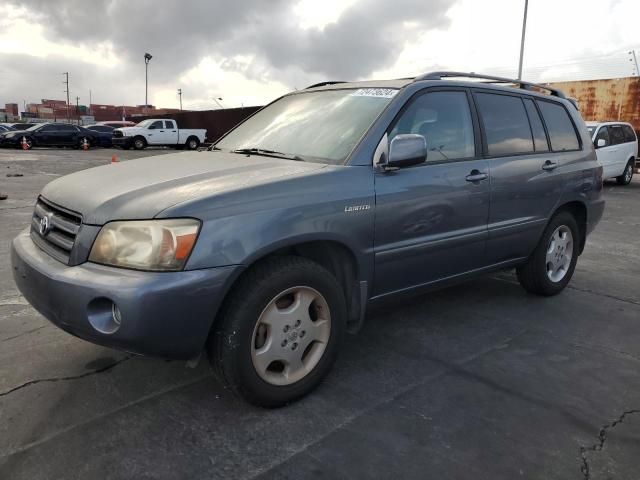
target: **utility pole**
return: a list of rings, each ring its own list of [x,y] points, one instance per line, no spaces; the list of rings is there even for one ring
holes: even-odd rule
[[[148,107],[148,65],[151,59],[152,59],[152,55],[148,53],[144,53],[145,67],[145,111]]]
[[[89,105],[89,109],[88,114],[91,115],[92,115],[91,104],[92,106],[92,92],[93,91],[89,90],[89,100],[90,98]]]
[[[179,87],[178,92],[180,103],[180,109],[182,112],[182,89],[180,88]]]
[[[77,116],[78,125],[80,124],[79,111],[79,96],[76,96],[76,118]]]
[[[70,123],[69,106],[69,73],[64,71],[63,75],[65,76],[65,81],[62,83],[65,83],[66,87],[66,88],[65,92],[67,97],[66,110],[67,123]]]
[[[522,30],[521,42],[519,62],[518,75],[518,80],[522,80],[523,61],[525,41],[526,29],[527,18],[528,10],[528,0],[525,0],[524,6],[524,10]]]
[[[635,65],[635,74],[636,76],[640,75],[640,71],[638,67],[638,63],[636,55],[635,49],[629,52],[630,55],[632,55],[632,59],[629,60],[632,61],[633,61]]]

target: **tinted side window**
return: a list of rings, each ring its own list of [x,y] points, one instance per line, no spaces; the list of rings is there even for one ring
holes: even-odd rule
[[[550,139],[551,145],[553,151],[562,151],[579,150],[580,144],[575,129],[567,111],[563,105],[546,101],[539,101],[537,102],[547,127]]]
[[[606,143],[605,146],[607,146],[611,144],[610,139],[608,128],[609,127],[604,126],[599,129],[595,139],[595,144],[597,145],[598,140],[603,139],[604,139]]]
[[[625,143],[625,136],[621,126],[617,125],[614,125],[609,127],[611,142],[614,145]]]
[[[625,141],[628,142],[635,142],[636,140],[636,136],[634,130],[628,125],[623,125],[622,127],[625,134]]]
[[[74,132],[78,130],[73,126],[69,125],[68,125],[58,125],[57,127],[58,131],[67,132]]]
[[[533,100],[529,99],[523,99],[529,119],[534,141],[535,152],[547,152],[549,149],[547,138],[542,121]]]
[[[155,129],[162,129],[163,127],[163,122],[161,121],[156,121],[149,127],[153,127]]]
[[[173,121],[165,121],[165,128],[170,129],[176,128],[175,127]]]
[[[481,118],[483,123],[488,146],[488,154],[493,155],[504,155],[534,152],[534,147],[532,134],[523,102],[520,97],[482,93],[478,93],[476,97]]]
[[[389,135],[389,140],[399,134],[407,134],[411,133],[423,135],[426,139],[428,151],[427,162],[457,159],[470,158],[475,156],[475,147],[473,126],[466,93],[461,91],[442,91],[423,94],[413,100],[408,107],[397,120]]]

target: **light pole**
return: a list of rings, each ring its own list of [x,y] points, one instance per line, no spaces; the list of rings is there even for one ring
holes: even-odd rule
[[[151,59],[152,59],[152,55],[148,53],[144,53],[145,67],[145,108],[149,107],[148,106],[148,65]]]
[[[635,50],[636,49],[629,51],[629,54],[633,57],[629,59],[631,60],[630,61],[634,62],[635,68],[635,74],[636,76],[640,75],[640,71],[638,67],[638,63]]]
[[[179,87],[178,92],[180,104],[180,111],[182,111],[182,89],[180,88]]]
[[[211,99],[222,109],[226,108],[221,104],[220,100],[221,101],[224,99],[220,97],[215,97]]]
[[[524,9],[521,42],[518,73],[518,80],[522,80],[523,59],[525,42],[526,28],[527,17],[528,9],[528,0],[525,0]]]

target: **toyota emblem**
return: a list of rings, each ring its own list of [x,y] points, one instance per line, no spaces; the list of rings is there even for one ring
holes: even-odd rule
[[[44,236],[48,234],[50,230],[50,221],[48,216],[43,216],[40,220],[39,231],[42,236]]]

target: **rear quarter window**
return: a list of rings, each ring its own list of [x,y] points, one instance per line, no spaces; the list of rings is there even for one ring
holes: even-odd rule
[[[541,100],[537,102],[546,125],[551,145],[552,151],[571,151],[580,149],[580,143],[573,123],[566,109],[563,105],[558,103]]]

